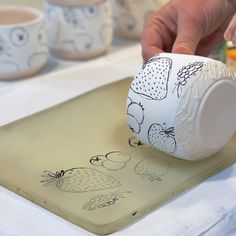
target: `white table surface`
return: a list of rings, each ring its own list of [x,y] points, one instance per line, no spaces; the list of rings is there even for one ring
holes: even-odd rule
[[[142,63],[140,45],[134,45],[123,47],[118,45],[107,55],[97,59],[85,62],[67,62],[56,60],[51,58],[44,71],[39,75],[29,79],[7,82],[0,82],[0,126],[13,121],[44,109],[79,95],[104,84],[110,83],[125,77],[134,75],[139,67]],[[139,236],[159,235],[163,236],[168,235],[184,235],[188,236],[201,235],[218,235],[222,236],[236,235],[236,164],[185,193],[131,225],[112,235],[120,236],[131,235]],[[0,186],[0,236],[51,236],[55,235],[60,236],[84,236],[92,234],[78,227],[9,191]]]

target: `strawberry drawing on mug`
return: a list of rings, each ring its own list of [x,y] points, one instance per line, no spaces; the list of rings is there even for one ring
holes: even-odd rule
[[[155,123],[151,125],[148,131],[148,140],[149,142],[152,146],[170,154],[172,154],[176,151],[177,147],[175,136],[175,134],[174,127],[171,127],[167,128],[165,122],[163,125],[156,123]]]
[[[153,57],[145,63],[143,67],[141,72],[137,75],[131,85],[131,88],[134,92],[143,97],[150,100],[162,100],[166,98],[168,94],[168,86],[170,74],[172,67],[172,60],[168,58],[164,57],[160,58],[161,57]]]

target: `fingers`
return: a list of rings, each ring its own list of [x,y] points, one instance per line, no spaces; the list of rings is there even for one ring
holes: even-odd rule
[[[156,24],[152,18],[149,18],[146,23],[144,29],[142,36],[142,53],[144,60],[147,60],[157,54],[161,52],[162,52],[163,44],[161,37],[158,32]]]
[[[155,55],[164,51],[169,51],[170,53],[173,43],[174,40],[173,35],[173,31],[176,27],[173,22],[175,22],[172,20],[173,14],[171,10],[170,12],[170,4],[166,4],[166,5],[156,12],[146,20],[143,33],[142,36],[142,52],[144,60],[146,60],[154,56]]]
[[[205,56],[209,56],[210,53],[216,48],[218,44],[224,41],[224,39],[223,34],[228,24],[228,21],[226,21],[215,31],[214,32],[203,39],[201,41],[198,46],[196,53],[198,55]]]
[[[224,34],[224,36],[225,40],[232,41],[235,47],[236,45],[236,16],[235,14],[231,21]]]
[[[145,61],[154,56],[155,55],[159,54],[159,53],[163,52],[162,47],[162,45],[161,40],[156,40],[154,41],[158,43],[156,44],[151,44],[147,38],[145,36],[144,39],[142,41],[142,52],[143,58]],[[157,46],[155,45],[159,45],[159,47]]]
[[[195,54],[198,55],[207,57],[217,46],[221,42],[224,40],[223,37],[222,33],[220,34],[217,32],[214,33],[208,37],[202,40],[201,41],[198,46]]]
[[[173,53],[186,54],[195,54],[196,50],[197,47],[202,37],[202,33],[203,31],[199,26],[199,25],[196,20],[195,22],[194,20],[185,18],[186,19],[180,19],[180,21],[178,24],[179,28],[178,30],[176,39],[173,46],[172,51]]]

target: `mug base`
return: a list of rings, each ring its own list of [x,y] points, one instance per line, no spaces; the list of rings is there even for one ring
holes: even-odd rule
[[[207,90],[200,104],[197,116],[197,125],[196,129],[198,132],[202,145],[213,150],[219,150],[228,142],[235,132],[236,128],[236,81],[230,80],[220,80]]]
[[[27,78],[33,76],[37,74],[42,70],[46,63],[42,65],[26,71],[10,73],[0,73],[0,80],[13,80]]]
[[[108,48],[104,48],[95,50],[88,52],[83,52],[79,53],[77,52],[67,51],[62,49],[58,49],[52,48],[50,50],[52,54],[56,57],[61,58],[59,59],[72,60],[86,60],[98,57],[103,55],[107,53],[110,49],[109,46]]]

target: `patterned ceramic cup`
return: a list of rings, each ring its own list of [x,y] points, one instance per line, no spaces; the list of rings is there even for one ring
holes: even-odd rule
[[[64,59],[87,59],[99,56],[105,54],[111,46],[113,34],[113,27],[111,7],[108,1],[104,0],[94,0],[86,1],[78,0],[64,1],[56,0],[52,0],[46,3],[47,27],[49,42],[51,50],[54,55]]]
[[[223,63],[212,59],[197,56],[162,53],[146,62],[131,84],[127,106],[127,112],[129,127],[137,138],[146,143],[162,151],[179,158],[189,160],[199,160],[210,156],[221,149],[229,140],[236,130],[236,81],[234,76]]]
[[[44,17],[42,13],[38,10],[26,7],[1,7],[0,10],[0,79],[13,79],[31,76],[36,73],[44,66],[47,61],[48,55],[48,48],[46,34],[44,24]]]
[[[112,3],[114,21],[115,29],[115,34],[121,37],[133,39],[139,39],[141,35],[143,29],[143,25],[146,18],[149,15],[159,8],[163,4],[164,0],[114,0],[110,0]]]

